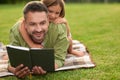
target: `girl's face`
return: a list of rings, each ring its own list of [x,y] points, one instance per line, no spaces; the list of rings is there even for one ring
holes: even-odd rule
[[[49,20],[50,22],[54,22],[56,18],[57,19],[60,15],[61,11],[61,9],[60,5],[56,5],[52,6],[49,6],[48,8],[49,14],[48,12]]]

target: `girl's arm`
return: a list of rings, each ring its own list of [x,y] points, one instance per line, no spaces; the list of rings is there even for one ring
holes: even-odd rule
[[[58,18],[53,22],[56,24],[64,23],[66,25],[67,31],[67,36],[70,37],[71,37],[70,28],[68,23],[66,19],[64,18],[58,17],[60,18]]]

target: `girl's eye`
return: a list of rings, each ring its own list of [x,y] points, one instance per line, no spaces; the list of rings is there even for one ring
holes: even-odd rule
[[[54,12],[49,10],[49,13],[53,13]]]
[[[56,14],[60,14],[58,11]]]

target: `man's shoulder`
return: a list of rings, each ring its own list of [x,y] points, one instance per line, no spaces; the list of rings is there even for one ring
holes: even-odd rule
[[[11,31],[15,31],[18,30],[19,27],[21,23],[19,20],[18,22],[17,22],[12,26]]]
[[[50,23],[49,28],[50,29],[59,31],[58,30],[62,31],[60,30],[66,30],[66,28],[65,24],[60,24]]]
[[[63,23],[57,24],[50,22],[50,25],[48,26],[54,26],[59,27],[57,26],[65,27],[65,23],[64,25]]]

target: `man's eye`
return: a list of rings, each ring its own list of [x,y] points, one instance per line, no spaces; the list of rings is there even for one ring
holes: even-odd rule
[[[46,24],[46,21],[44,21],[39,24],[42,25]]]
[[[28,24],[31,26],[35,26],[35,24],[33,23]]]

